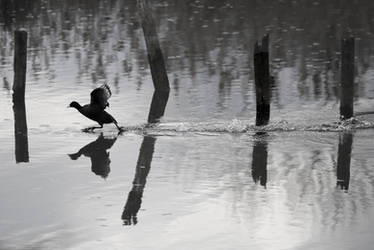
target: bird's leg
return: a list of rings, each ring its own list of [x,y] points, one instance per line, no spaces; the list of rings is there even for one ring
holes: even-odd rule
[[[124,127],[117,126],[119,125],[116,123],[114,123],[117,128],[120,134],[121,133],[124,131],[125,131]]]
[[[89,131],[93,132],[95,128],[96,129],[103,128],[103,124],[100,124],[100,127],[90,127],[82,130],[85,132],[89,132]]]
[[[122,130],[121,129],[118,125],[117,123],[114,123],[118,130]]]
[[[100,124],[100,127],[91,127],[87,129],[94,131],[92,130],[96,129],[100,129],[104,127],[102,126],[104,125]]]
[[[103,128],[103,124],[98,124],[101,126],[99,127],[93,127],[92,130],[96,129],[97,128]]]

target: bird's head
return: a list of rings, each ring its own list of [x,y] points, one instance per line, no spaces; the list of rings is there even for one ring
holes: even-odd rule
[[[81,108],[81,106],[78,102],[74,101],[73,102],[72,101],[68,107],[79,109]]]

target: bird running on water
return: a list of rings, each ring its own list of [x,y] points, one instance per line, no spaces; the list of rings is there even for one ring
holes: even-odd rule
[[[81,114],[90,119],[97,122],[101,127],[91,127],[84,130],[87,131],[92,131],[97,128],[103,128],[103,125],[112,123],[116,126],[119,131],[122,131],[121,127],[119,127],[117,122],[110,114],[105,111],[105,108],[109,106],[108,100],[111,96],[111,91],[107,83],[104,83],[103,85],[93,90],[90,94],[91,98],[90,103],[82,106],[76,101],[71,102],[69,106],[78,110]]]

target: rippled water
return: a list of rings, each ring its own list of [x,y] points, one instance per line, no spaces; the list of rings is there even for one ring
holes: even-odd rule
[[[373,115],[366,115],[341,123],[338,118],[340,39],[344,34],[356,36],[356,71],[355,112],[372,111],[374,106],[373,27],[374,4],[370,1],[349,2],[345,1],[159,1],[152,3],[171,85],[170,97],[162,123],[153,127],[145,127],[153,90],[142,30],[137,18],[135,1],[0,1],[0,141],[0,171],[0,249],[313,249],[368,249],[374,242],[371,235],[374,220]],[[19,153],[28,151],[28,159],[16,155],[11,89],[13,80],[13,30],[23,28],[29,33],[26,97],[26,113],[29,143],[20,143]],[[254,126],[255,104],[252,64],[253,43],[267,31],[270,35],[271,74],[276,78],[272,91],[271,124],[261,129]],[[113,92],[108,110],[128,131],[120,135],[108,124],[102,132],[84,133],[80,130],[94,124],[66,106],[73,100],[88,103],[90,91],[106,80],[110,81]]]

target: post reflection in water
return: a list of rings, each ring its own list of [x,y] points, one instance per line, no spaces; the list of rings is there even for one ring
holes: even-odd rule
[[[25,101],[20,99],[13,99],[14,122],[15,145],[15,149],[16,163],[25,162],[29,162],[28,136],[27,122],[26,118]]]
[[[255,135],[255,139],[253,147],[252,160],[252,177],[255,183],[259,182],[260,180],[260,185],[265,187],[266,189],[267,177],[267,162],[268,152],[267,148],[268,144],[266,138],[268,134],[265,132],[257,132]]]
[[[121,217],[123,221],[123,225],[136,225],[138,221],[137,220],[137,214],[141,206],[143,192],[146,183],[146,179],[150,170],[153,156],[156,139],[155,137],[145,136],[141,145],[137,163],[135,176],[133,182],[133,186],[130,192],[129,192],[127,200]]]
[[[106,151],[111,148],[117,139],[118,133],[114,138],[110,138],[104,137],[103,133],[101,133],[98,138],[94,141],[81,148],[77,153],[69,154],[69,157],[73,160],[77,160],[82,154],[87,157],[91,158],[91,171],[96,174],[104,178],[108,177],[110,170],[110,163],[109,152]]]
[[[352,133],[348,133],[344,133],[339,135],[339,140],[337,166],[337,186],[344,190],[348,190],[349,186],[350,176],[350,170],[351,156],[353,139],[353,135]]]

